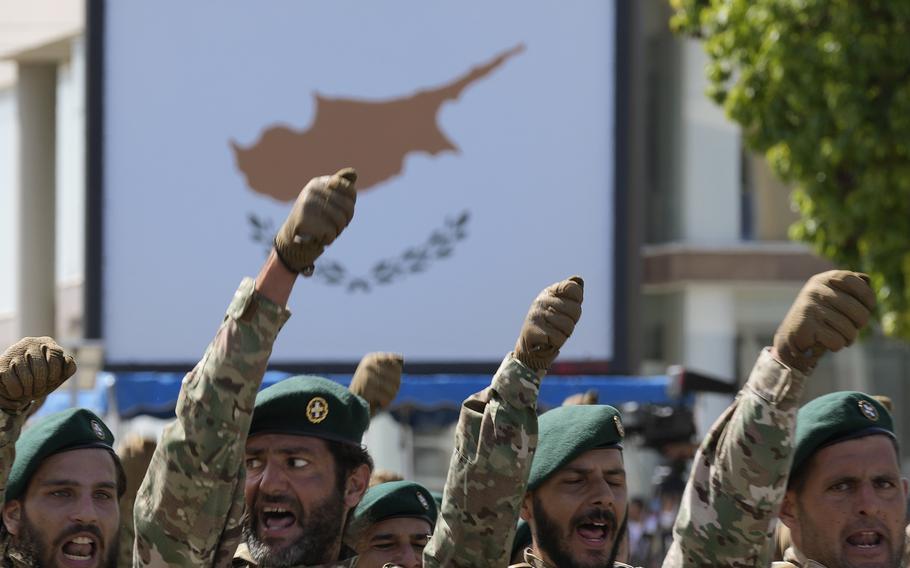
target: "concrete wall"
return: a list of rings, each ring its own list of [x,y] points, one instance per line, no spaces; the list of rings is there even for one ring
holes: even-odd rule
[[[15,237],[18,225],[17,214],[18,129],[16,117],[17,108],[14,88],[0,89],[0,266],[6,267],[8,276],[0,279],[0,345],[8,345],[14,341],[15,331],[16,280],[8,273],[17,263],[17,249]]]
[[[70,58],[59,65],[57,85],[57,138],[56,161],[57,172],[56,197],[56,260],[54,269],[57,286],[56,301],[56,328],[59,339],[64,341],[82,336],[82,287],[84,279],[85,255],[85,60],[84,38],[78,37],[72,41]]]
[[[706,80],[704,70],[707,60],[701,44],[693,40],[683,42],[681,83],[681,130],[679,153],[680,174],[678,190],[681,194],[682,240],[691,243],[716,244],[739,240],[740,234],[740,144],[738,127],[727,119],[719,107],[705,96]]]
[[[84,270],[85,130],[85,54],[83,38],[77,37],[61,48],[58,41],[55,53],[67,56],[59,61],[47,61],[32,55],[17,65],[16,81],[6,88],[0,88],[0,265],[8,267],[8,277],[0,280],[0,345],[7,345],[26,334],[50,334],[67,343],[82,336],[82,290]]]

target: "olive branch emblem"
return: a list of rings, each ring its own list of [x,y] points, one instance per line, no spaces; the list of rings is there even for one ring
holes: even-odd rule
[[[467,238],[467,228],[470,218],[470,212],[466,209],[453,217],[446,218],[441,226],[433,230],[429,236],[421,243],[407,248],[398,255],[376,261],[366,274],[354,274],[342,263],[334,259],[324,258],[318,261],[313,277],[330,286],[342,286],[350,293],[368,293],[377,287],[391,284],[408,276],[424,272],[434,263],[452,256],[458,242]],[[263,247],[266,257],[271,252],[276,229],[273,221],[259,216],[254,213],[248,213],[248,219],[252,231],[251,240]]]

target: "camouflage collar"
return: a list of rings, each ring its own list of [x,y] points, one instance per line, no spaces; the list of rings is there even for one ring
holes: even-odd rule
[[[513,565],[509,568],[555,568],[542,559],[533,554],[531,548],[526,548],[524,552],[524,558],[525,562]],[[614,568],[633,568],[632,566],[619,562],[614,562]]]
[[[0,535],[0,566],[12,568],[31,568],[35,564],[26,560],[13,544],[10,535],[4,529],[1,537]]]
[[[794,546],[790,546],[784,553],[784,561],[788,562],[797,567],[802,568],[827,568],[819,562],[813,560],[807,559],[805,555]]]
[[[258,566],[250,553],[246,543],[241,543],[238,547],[234,555],[232,566],[238,568],[245,567],[254,568]],[[288,568],[353,568],[357,565],[358,556],[353,556],[333,563],[314,566],[296,565]]]

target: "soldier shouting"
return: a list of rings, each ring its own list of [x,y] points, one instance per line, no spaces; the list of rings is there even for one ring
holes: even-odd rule
[[[275,425],[273,410],[301,397],[280,383],[257,396],[274,341],[290,314],[286,306],[298,274],[311,274],[316,260],[350,223],[354,213],[356,172],[349,168],[332,175],[315,178],[305,186],[275,239],[275,246],[255,281],[245,278],[229,306],[224,321],[199,363],[184,379],[176,410],[177,420],[166,427],[136,499],[134,566],[231,566],[236,552],[244,552],[238,566],[274,561],[274,565],[323,564],[342,562],[341,527],[323,529],[324,539],[312,540],[322,511],[312,506],[329,498],[335,507],[340,490],[342,513],[356,505],[365,489],[371,465],[367,456],[348,451],[356,447],[369,419],[368,403],[350,392],[331,391],[334,397],[345,400],[332,408],[333,398],[324,393],[321,402],[293,408],[289,424]],[[351,423],[336,447],[325,437],[307,437],[308,448],[298,442],[296,449],[320,453],[279,455],[268,445],[249,448],[247,444],[280,437],[298,437],[305,422],[315,427],[321,422],[334,423],[345,407]],[[361,462],[332,462],[332,448],[359,458]],[[245,533],[252,545],[237,551]],[[303,489],[314,478],[300,479],[311,472],[320,480]],[[299,549],[304,536],[311,544]],[[250,515],[244,515],[245,496]]]
[[[513,538],[537,442],[537,404],[540,382],[580,319],[583,299],[583,280],[577,276],[552,285],[541,292],[531,305],[513,351],[506,356],[487,389],[470,397],[463,403],[456,430],[456,442],[446,481],[443,500],[435,531],[424,553],[424,566],[428,568],[481,566],[504,567],[509,564]]]
[[[76,372],[75,362],[49,337],[21,339],[0,357],[0,492],[3,496],[2,523],[0,530],[0,564],[13,567],[52,566],[91,568],[116,566],[120,517],[118,501],[125,488],[125,478],[120,462],[113,449],[113,435],[99,417],[86,409],[72,409],[47,416],[37,421],[20,437],[19,433],[31,408]]]
[[[806,379],[824,353],[850,345],[868,321],[876,300],[865,275],[847,271],[829,271],[810,278],[776,332],[772,347],[763,351],[738,397],[714,425],[698,450],[674,529],[674,540],[663,567],[770,566],[770,544],[779,512],[794,541],[783,567],[847,568],[857,566],[897,567],[902,547],[906,485],[901,481],[889,414],[877,401],[861,393],[835,393],[808,403],[796,416]]]

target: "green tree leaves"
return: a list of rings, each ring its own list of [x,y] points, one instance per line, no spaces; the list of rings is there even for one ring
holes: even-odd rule
[[[710,62],[706,70],[710,85],[707,92],[743,130],[744,141],[753,150],[764,153],[774,171],[794,186],[792,198],[802,217],[791,229],[791,237],[810,243],[815,250],[840,266],[869,273],[878,296],[880,317],[886,333],[910,340],[910,2],[864,0],[672,0],[674,11],[670,26],[677,32],[703,39]]]

